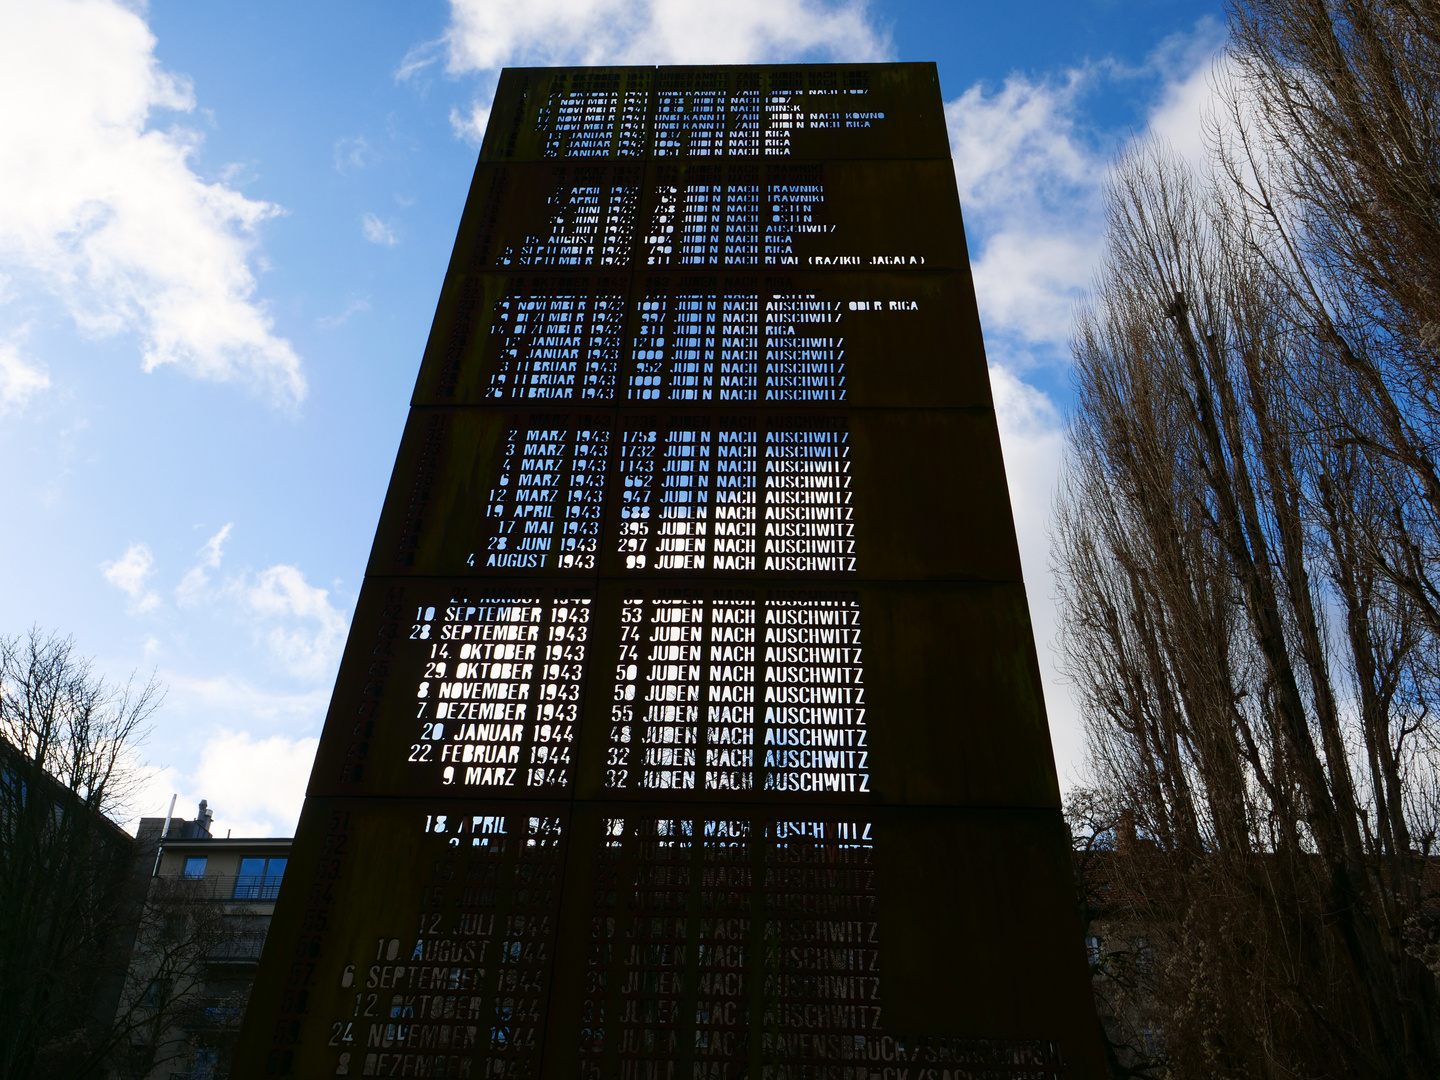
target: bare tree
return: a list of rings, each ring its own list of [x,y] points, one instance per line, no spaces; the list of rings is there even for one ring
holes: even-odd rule
[[[1078,397],[1066,480],[1058,502],[1055,557],[1062,585],[1065,657],[1079,690],[1102,800],[1130,811],[1147,842],[1144,858],[1110,860],[1133,920],[1150,921],[1165,940],[1151,983],[1167,1009],[1165,1058],[1176,1076],[1433,1076],[1440,1068],[1440,999],[1412,940],[1425,915],[1420,870],[1437,825],[1426,782],[1440,764],[1428,716],[1434,639],[1420,601],[1367,555],[1367,531],[1390,494],[1363,446],[1332,438],[1324,389],[1313,382],[1333,343],[1309,332],[1305,304],[1283,266],[1256,244],[1250,206],[1225,185],[1208,186],[1162,150],[1151,147],[1121,160],[1109,192],[1109,249],[1091,304],[1079,315],[1075,340]]]
[[[73,642],[33,630],[21,637],[0,637],[0,1076],[7,1080],[63,1074],[105,1042],[107,983],[114,988],[123,976],[125,920],[129,914],[133,846],[109,819],[134,790],[133,750],[160,698],[156,684],[112,686],[75,654]]]
[[[197,1038],[222,1053],[233,1039],[244,1002],[214,1001],[209,985],[213,963],[256,953],[264,931],[228,915],[207,881],[152,878],[155,850],[138,850],[135,841],[114,824],[142,778],[136,752],[162,696],[155,682],[117,686],[96,675],[89,661],[76,655],[73,641],[33,629],[26,636],[0,637],[0,1080],[79,1080],[106,1072],[143,1077],[159,1067],[194,1054]]]
[[[229,1055],[249,993],[218,999],[211,993],[212,965],[242,955],[257,958],[265,931],[227,914],[212,882],[182,878],[154,878],[133,923],[129,968],[114,1018],[76,1076],[106,1064],[122,1076],[145,1077],[164,1065],[196,1060],[197,1050]]]
[[[1058,501],[1055,557],[1062,581],[1066,656],[1082,698],[1098,789],[1087,804],[1134,814],[1144,857],[1101,858],[1111,901],[1167,939],[1148,990],[1167,1007],[1165,1062],[1176,1075],[1436,1075],[1440,1068],[1436,917],[1422,874],[1436,839],[1440,745],[1431,715],[1440,638],[1440,3],[1433,0],[1233,0],[1229,73],[1221,78],[1223,108],[1211,125],[1216,177],[1199,180],[1159,149],[1133,153],[1119,164],[1109,193],[1109,250],[1091,303],[1078,317],[1075,344],[1079,397],[1066,479]],[[1106,833],[1103,815],[1087,814],[1092,846]]]
[[[1359,522],[1358,551],[1412,599],[1432,633],[1440,633],[1440,246],[1440,3],[1435,0],[1244,0],[1232,6],[1234,76],[1222,84],[1226,107],[1211,129],[1225,172],[1243,201],[1251,245],[1272,266],[1293,297],[1295,328],[1315,341],[1306,359],[1305,379],[1326,437],[1360,451],[1365,482],[1380,488],[1379,512]]]

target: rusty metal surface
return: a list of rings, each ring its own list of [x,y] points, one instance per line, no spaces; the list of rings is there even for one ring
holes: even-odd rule
[[[794,801],[767,776],[765,751],[788,749],[786,716],[767,719],[765,707],[782,708],[864,709],[863,743],[837,713],[825,714],[835,739],[825,750],[867,753],[861,780],[825,797],[849,804],[1056,806],[1058,801],[1021,588],[1011,583],[861,584],[845,589],[718,585],[713,581],[578,584],[549,581],[373,578],[355,614],[355,633],[368,630],[383,653],[353,648],[343,661],[330,714],[356,719],[324,734],[311,784],[311,795],[386,794],[445,797],[478,789],[465,781],[470,770],[502,766],[516,771],[498,791],[479,785],[489,797],[603,797],[620,793],[648,801],[700,801],[720,790],[706,781],[706,750],[749,749],[753,760],[716,769],[749,768],[748,786],[731,792],[758,803]],[[835,700],[816,707],[790,701],[789,666],[768,657],[764,639],[772,601],[857,605],[859,626],[846,627],[846,644],[863,662],[840,665],[849,684],[822,687]],[[533,660],[500,660],[523,670],[476,684],[497,689],[489,700],[442,700],[432,650],[447,649],[451,672],[474,639],[441,641],[447,605],[463,615],[482,595],[489,604],[524,605],[541,646]],[[632,767],[633,746],[646,745],[644,721],[633,721],[630,744],[612,732],[612,713],[632,685],[631,709],[670,686],[693,688],[707,716],[680,721],[697,759],[690,787],[639,787],[637,776],[611,777],[612,770]],[[693,680],[654,678],[646,660],[629,681],[623,629],[633,624],[644,640],[655,636],[655,602],[698,608],[693,644],[706,653]],[[483,761],[456,755],[455,733],[483,723],[502,724],[514,737],[489,739]],[[747,719],[749,742],[736,742],[735,723],[709,722],[710,705],[757,708]],[[391,623],[385,613],[421,614],[434,607],[431,637],[410,638],[415,623]],[[542,727],[480,718],[486,713],[525,703]],[[752,660],[748,644],[729,644],[759,624],[761,642]],[[584,659],[578,658],[576,610],[585,610]],[[558,752],[533,762],[531,750],[547,744]],[[627,604],[641,609],[635,624],[621,621]],[[499,761],[499,745],[515,746],[515,760]],[[481,625],[474,619],[450,624],[455,633]],[[747,617],[745,624],[722,621],[738,613]]]
[[[806,580],[1019,580],[1020,572],[994,419],[990,410],[825,408],[631,408],[413,409],[371,560],[369,574],[512,576],[523,573],[574,578],[669,579],[676,570],[726,576],[741,568],[756,579],[793,578],[797,544],[784,544],[793,522],[767,516],[787,494],[779,468],[793,462],[797,439],[813,437],[804,460],[836,478],[834,513],[820,503],[814,524],[843,524],[846,544],[807,552]],[[661,546],[667,496],[681,481],[694,481],[690,508],[710,541],[727,539],[716,530],[739,505],[746,505],[746,544],[708,549],[682,565]],[[928,508],[922,530],[908,511],[918,502],[930,502],[938,490],[947,494]],[[554,519],[525,516],[540,497],[555,505]],[[564,457],[568,470],[529,468],[530,461]],[[645,511],[645,536],[626,512]],[[745,566],[731,566],[727,553],[750,556]]]
[[[571,158],[684,160],[696,157],[944,159],[948,153],[942,101],[933,64],[863,64],[644,68],[510,69],[502,74],[481,154],[482,162]]]
[[[784,68],[511,69],[503,75],[419,377],[238,1056],[234,1075],[901,1080],[1102,1075],[1051,750],[934,66],[814,65]]]
[[[702,382],[692,388],[676,383],[650,397],[630,345],[650,337],[654,323],[714,347],[745,329],[755,335],[755,350],[783,349],[797,324],[802,337],[843,340],[844,400],[857,408],[934,406],[988,408],[992,405],[985,368],[956,362],[956,356],[982,354],[969,271],[735,269],[701,264],[631,273],[539,269],[453,274],[446,281],[414,398],[416,405],[532,403],[539,392],[552,404],[718,401],[725,388]],[[696,326],[684,304],[694,295],[715,295],[718,311]],[[783,297],[803,297],[805,306],[790,323],[763,320]],[[754,401],[772,401],[788,387],[757,385]],[[749,302],[756,309],[722,327],[718,317]],[[657,302],[653,318],[642,319],[640,303]],[[897,380],[893,366],[902,357],[909,377]],[[681,339],[660,360],[674,363],[674,351],[689,343]],[[574,377],[557,367],[574,363]]]

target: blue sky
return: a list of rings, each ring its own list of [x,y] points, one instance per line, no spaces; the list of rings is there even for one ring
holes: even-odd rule
[[[332,0],[125,4],[112,0],[6,0],[0,17],[0,428],[0,634],[38,624],[68,633],[111,676],[154,670],[170,690],[144,754],[150,774],[134,815],[163,813],[173,792],[186,813],[208,796],[220,827],[242,835],[286,834],[293,826],[497,74],[505,64],[933,60],[939,64],[1062,778],[1081,777],[1079,729],[1064,685],[1049,671],[1053,630],[1045,525],[1068,395],[1066,321],[1101,249],[1100,191],[1109,157],[1130,137],[1152,130],[1194,154],[1211,66],[1224,41],[1221,6],[1189,0],[1016,0],[1010,3],[826,3],[821,0],[417,0],[404,4]]]

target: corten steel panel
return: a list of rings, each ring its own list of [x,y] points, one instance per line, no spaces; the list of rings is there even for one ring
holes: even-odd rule
[[[548,304],[580,306],[579,314],[563,309],[572,338],[563,353],[578,369],[575,385],[544,388],[552,403],[597,406],[634,404],[649,400],[720,400],[716,386],[696,386],[694,398],[681,398],[678,385],[649,399],[636,367],[636,349],[646,345],[639,304],[644,298],[694,295],[704,290],[732,300],[754,296],[758,316],[797,296],[809,307],[825,308],[800,327],[835,341],[846,371],[845,400],[877,407],[991,408],[992,402],[969,272],[830,271],[814,272],[764,266],[747,273],[731,267],[689,264],[662,270],[645,269],[633,276],[635,304],[631,305],[632,276],[625,270],[574,271],[568,268],[533,268],[452,276],[444,285],[413,401],[415,405],[487,404],[530,401],[545,364],[559,352],[551,337],[526,322],[527,309]],[[774,325],[758,320],[756,350],[780,347],[782,334],[759,336]],[[903,362],[913,378],[895,379],[895,363]],[[721,335],[713,325],[705,328],[712,341]],[[820,314],[835,321],[818,327]],[[767,400],[759,386],[755,400]]]
[[[835,160],[820,161],[762,160],[749,165],[560,162],[546,161],[480,165],[474,178],[450,268],[454,274],[526,266],[603,270],[697,265],[718,265],[703,249],[687,254],[666,245],[677,236],[666,232],[677,209],[708,214],[725,266],[762,270],[917,268],[960,271],[969,268],[949,157],[933,159]]]
[[[733,584],[689,579],[593,586],[519,581],[373,578],[355,614],[352,637],[385,643],[383,656],[352,648],[342,664],[331,714],[354,722],[326,725],[309,791],[310,795],[391,794],[444,797],[455,793],[518,798],[629,796],[649,801],[715,798],[699,771],[693,788],[650,790],[607,782],[611,709],[627,681],[617,677],[621,606],[626,598],[693,598],[698,604],[740,596]],[[1022,589],[1016,584],[928,586],[862,583],[838,589],[825,582],[803,590],[757,586],[742,593],[762,605],[773,597],[808,595],[854,597],[864,618],[850,642],[862,661],[853,708],[864,708],[864,738],[837,739],[829,749],[865,753],[866,778],[857,790],[811,792],[807,799],[855,804],[1058,806],[1034,654],[1024,648],[1031,635]],[[528,597],[541,612],[539,638],[550,637],[557,625],[543,616],[552,609],[589,608],[587,619],[541,650],[515,681],[529,690],[526,698],[552,728],[557,763],[532,778],[524,760],[537,739],[500,740],[519,749],[515,761],[495,752],[468,759],[454,756],[456,729],[476,723],[486,702],[440,700],[433,656],[439,650],[454,669],[467,643],[443,638],[445,607],[512,601]],[[784,803],[790,796],[767,785],[766,753],[784,750],[783,726],[765,716],[766,707],[785,708],[783,683],[766,670],[770,646],[758,644],[750,655],[702,663],[695,684],[708,707],[714,666],[742,666],[740,703],[760,706],[748,724],[753,752],[746,800]],[[591,663],[584,680],[546,679],[547,666],[572,667],[576,640],[584,642]],[[437,608],[430,637],[412,637],[414,623],[395,623],[390,614]],[[467,779],[467,772],[500,766],[515,770],[501,790]],[[697,729],[695,745],[702,759],[710,741]]]
[[[656,567],[653,549],[643,568],[628,564],[635,545],[622,542],[626,523],[617,511],[634,471],[626,469],[624,438],[642,432],[675,438],[674,433],[702,433],[711,439],[705,461],[707,526],[702,564],[680,567],[733,579],[733,570],[716,566],[716,523],[721,439],[753,439],[756,453],[742,475],[763,511],[774,490],[766,474],[768,438],[825,426],[846,440],[839,450],[848,505],[847,544],[832,565],[819,563],[805,580],[1021,579],[1018,555],[1009,521],[1009,502],[992,412],[975,410],[801,408],[748,408],[738,405],[727,408],[659,408],[610,411],[589,408],[413,409],[372,554],[370,575],[562,576],[576,581],[604,577],[667,580],[675,573]],[[518,550],[524,530],[504,531],[517,521],[501,493],[518,485],[502,483],[537,431],[551,444],[586,446],[585,472],[558,473],[546,491],[558,490],[568,509],[597,512],[583,548],[571,547],[560,528]],[[746,576],[766,580],[793,578],[792,564],[773,558],[782,544],[759,522],[754,566]],[[909,508],[932,499],[937,490],[948,494],[927,512],[924,530],[917,530]]]
[[[934,66],[804,65],[781,68],[557,69],[504,72],[440,299],[235,1065],[234,1076],[956,1080],[960,1077],[1100,1077],[1101,1062],[1037,665]]]
[[[852,809],[768,810],[720,802],[662,809],[616,801],[495,803],[481,800],[309,799],[291,859],[314,870],[314,879],[282,889],[268,940],[287,945],[283,959],[268,944],[250,1009],[287,1017],[270,1059],[293,1076],[466,1074],[519,1075],[632,1075],[668,1058],[679,1075],[751,1075],[871,1075],[943,1076],[1084,1075],[1089,1018],[1074,1004],[1090,991],[1073,919],[1055,918],[1072,904],[1063,828],[1053,815],[1033,811]],[[253,1032],[248,1030],[238,1069],[261,1073]],[[864,1034],[844,1041],[833,1032],[841,1026]]]
[[[938,82],[933,65],[859,64],[773,67],[567,68],[509,70],[501,75],[481,154],[481,161],[523,161],[553,158],[690,160],[707,157],[808,158],[945,158],[949,149]]]

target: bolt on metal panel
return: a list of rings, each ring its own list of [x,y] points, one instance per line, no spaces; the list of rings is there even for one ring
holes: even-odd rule
[[[657,1080],[1100,1077],[1102,1068],[1038,672],[935,69],[930,64],[508,70],[503,74],[421,369],[235,1066],[235,1076],[416,1076]]]

